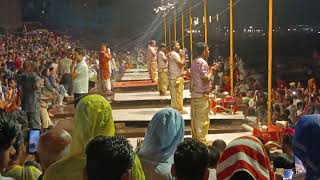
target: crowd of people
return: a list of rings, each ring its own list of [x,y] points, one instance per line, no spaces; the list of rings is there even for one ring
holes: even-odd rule
[[[195,47],[195,58],[190,65],[190,71],[184,69],[188,59],[186,50],[181,50],[179,42],[173,42],[170,48],[161,43],[158,49],[154,40],[149,43],[146,63],[152,80],[158,83],[160,95],[165,95],[170,86],[171,108],[164,108],[155,114],[148,125],[143,142],[134,150],[127,138],[117,135],[112,115],[112,107],[104,97],[99,95],[88,95],[89,90],[99,88],[105,92],[110,92],[114,71],[119,72],[122,66],[126,66],[125,61],[115,63],[116,55],[112,53],[107,44],[102,44],[100,51],[90,51],[79,48],[79,44],[73,42],[67,38],[47,31],[36,31],[17,36],[9,34],[0,38],[0,62],[1,66],[0,93],[0,179],[45,180],[77,180],[81,179],[94,180],[104,179],[163,180],[244,179],[275,179],[279,168],[298,172],[295,166],[296,157],[300,159],[305,167],[307,179],[320,179],[320,161],[318,154],[320,147],[310,139],[320,134],[320,118],[318,114],[320,109],[316,83],[314,78],[309,79],[307,89],[299,83],[290,83],[288,88],[284,81],[279,81],[277,88],[273,92],[273,105],[272,118],[273,122],[284,121],[288,123],[288,127],[295,129],[295,133],[289,133],[284,136],[282,144],[273,144],[259,139],[253,136],[244,136],[236,139],[227,144],[222,140],[215,140],[212,144],[206,140],[210,123],[210,94],[213,89],[213,85],[224,86],[224,90],[228,91],[228,74],[227,63],[208,66],[209,48],[207,44],[200,42]],[[241,59],[237,57],[235,94],[248,106],[247,114],[256,115],[259,124],[267,124],[266,96],[258,81],[247,78]],[[75,103],[74,130],[69,132],[52,123],[48,109],[54,106],[60,106],[66,103]],[[185,122],[181,114],[186,113],[183,104],[184,76],[191,76],[191,124],[192,138],[185,138]],[[30,143],[29,135],[32,129],[39,129],[43,132],[35,144]],[[28,152],[37,143],[35,155]],[[142,65],[144,57],[139,55]]]
[[[149,179],[155,180],[160,179],[197,180],[210,179],[276,179],[283,171],[292,175],[294,171],[301,173],[295,163],[294,158],[299,158],[303,163],[306,173],[301,175],[307,179],[318,179],[320,175],[320,159],[318,153],[320,149],[319,145],[313,141],[313,137],[317,137],[320,133],[320,115],[305,115],[297,122],[295,135],[289,134],[285,135],[283,142],[280,147],[270,143],[265,143],[253,136],[244,136],[234,139],[228,144],[218,139],[209,145],[193,138],[185,138],[185,126],[183,117],[179,112],[171,108],[162,109],[154,115],[149,124],[143,142],[134,150],[129,141],[124,137],[116,135],[115,125],[112,116],[112,109],[108,101],[100,95],[88,95],[80,100],[77,106],[74,118],[74,131],[70,133],[58,127],[54,127],[41,134],[36,155],[31,158],[25,154],[25,145],[22,131],[15,117],[2,116],[0,122],[0,154],[1,179],[18,179],[71,180],[85,179],[89,180],[110,179],[134,179],[138,180]]]

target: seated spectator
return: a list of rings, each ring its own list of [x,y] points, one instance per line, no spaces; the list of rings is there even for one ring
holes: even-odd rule
[[[293,103],[293,98],[291,97],[289,97],[285,99],[285,105],[287,110],[289,110],[289,114],[288,118],[292,124],[296,124],[295,123],[297,119],[297,109],[295,105]]]
[[[44,172],[54,163],[66,156],[69,152],[72,138],[70,134],[66,131],[60,128],[58,128],[54,127],[41,135],[39,140],[38,151],[37,156],[43,171]]]
[[[261,105],[261,107],[260,105],[258,109],[257,107],[257,121],[258,125],[263,125],[267,124],[267,111],[265,105]]]
[[[7,90],[5,94],[5,108],[4,108],[6,112],[12,112],[18,110],[18,109],[21,104],[20,98],[20,94],[17,88],[17,85],[15,80],[10,78],[9,80],[8,78],[8,86]]]
[[[315,138],[316,138],[320,137],[320,115],[305,115],[307,116],[302,116],[298,122],[295,129],[295,134],[293,142],[294,154],[301,160],[305,167],[306,171],[306,179],[308,180],[319,179],[320,177],[320,145]]]
[[[83,178],[82,171],[84,169],[86,161],[85,150],[86,146],[91,139],[99,135],[110,136],[115,136],[115,127],[112,115],[112,110],[110,105],[107,100],[103,97],[99,95],[90,95],[83,98],[79,103],[75,111],[74,120],[74,130],[72,134],[72,142],[70,147],[70,151],[66,157],[59,161],[51,165],[46,171],[43,178],[45,180],[78,180]],[[144,174],[140,164],[140,160],[135,157],[133,167],[131,173],[131,180],[144,180]]]
[[[293,148],[293,136],[291,135],[285,135],[283,136],[282,147],[282,151],[288,155],[288,156],[293,157],[294,157]]]
[[[10,161],[9,166],[3,176],[13,178],[17,180],[38,180],[39,176],[43,173],[35,166],[34,166],[26,164],[22,166],[19,165],[24,162],[20,162],[20,159],[22,159],[26,156],[25,151],[24,140],[23,135],[21,130],[20,129],[13,145],[13,146],[16,151],[16,154],[10,157]]]
[[[48,104],[46,102],[42,101],[41,100],[40,111],[41,126],[43,130],[44,130],[48,129],[53,126],[53,124],[50,118],[50,116],[48,110]]]
[[[277,120],[278,121],[279,121],[281,117],[281,108],[279,104],[275,104],[273,108],[272,117],[272,123],[275,124]]]
[[[174,154],[174,163],[172,166],[172,176],[176,177],[177,180],[203,180],[208,179],[209,174],[208,167],[208,157],[209,159],[208,151],[206,145],[201,142],[194,139],[192,139],[184,142],[178,146],[176,151]]]
[[[59,92],[62,96],[63,97],[69,97],[69,94],[68,96],[67,91],[64,87],[64,86],[58,83],[56,69],[54,67],[50,67],[49,70],[49,81],[52,87]]]
[[[19,130],[18,125],[14,120],[6,117],[7,116],[2,116],[0,119],[0,179],[3,180],[10,180],[13,178],[6,178],[1,175],[5,172],[3,171],[9,167],[10,158],[16,154],[16,150],[13,146],[15,139],[18,135]]]
[[[208,149],[209,156],[208,160],[209,160],[208,164],[209,172],[209,179],[211,180],[215,180],[216,178],[216,167],[219,160],[221,154],[220,152],[217,148],[213,146],[209,146]]]
[[[255,108],[256,104],[254,96],[252,94],[249,96],[250,98],[248,105],[248,114],[249,116],[253,116],[256,115],[256,111]]]
[[[5,85],[4,87],[2,83],[2,79],[0,76],[0,112],[2,110],[3,111],[5,107],[5,96],[6,90]]]
[[[228,144],[225,150],[222,154],[218,163],[217,168],[217,179],[262,179],[267,179],[274,180],[275,176],[267,153],[259,139],[253,136],[244,136],[234,140]]]
[[[86,166],[84,176],[84,180],[103,180],[107,179],[114,180],[129,180],[129,172],[133,165],[134,159],[134,153],[132,147],[128,141],[125,137],[116,136],[110,137],[102,136],[98,136],[89,142],[86,148],[86,157],[87,155]]]
[[[226,146],[226,145],[225,141],[224,141],[220,139],[216,139],[212,144],[212,146],[219,150],[220,154],[221,153],[225,150]]]
[[[54,97],[54,104],[59,104],[61,102],[62,104],[62,100],[60,98],[59,93],[51,84],[49,78],[49,70],[45,68],[41,73],[41,78],[43,79],[44,83],[44,88],[42,90],[42,95],[45,96],[50,96]]]
[[[273,165],[274,170],[275,169],[279,168],[284,169],[293,169],[294,167],[294,162],[293,157],[288,156],[287,154],[283,153],[275,152],[277,153],[273,153],[270,155],[270,159]]]
[[[287,124],[291,126],[291,122],[289,118],[290,111],[287,109],[283,109],[280,116],[280,121],[286,121],[289,123]]]
[[[142,166],[145,173],[146,179],[159,180],[169,180],[173,179],[171,175],[171,166],[173,163],[173,159],[174,153],[178,145],[183,142],[184,134],[184,121],[180,113],[170,108],[165,108],[155,114],[152,119],[148,126],[144,141],[138,153],[141,160]]]

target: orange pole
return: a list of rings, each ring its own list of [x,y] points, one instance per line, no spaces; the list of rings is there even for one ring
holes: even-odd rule
[[[208,35],[207,20],[207,0],[204,0],[204,35],[206,45],[208,42]]]
[[[185,41],[184,36],[184,18],[183,7],[180,9],[182,10],[181,17],[181,34],[182,38],[181,36],[182,40],[182,47],[184,50],[185,45],[184,47],[185,42],[183,41]]]
[[[174,14],[174,41],[177,41],[177,24],[176,15],[176,11]]]
[[[171,27],[170,16],[167,17],[168,21],[168,26],[169,32],[168,33],[169,43],[168,44],[170,48],[171,44]]]
[[[269,0],[269,18],[268,37],[268,126],[272,125],[271,124],[272,114],[272,69],[273,51],[273,0]]]
[[[193,57],[193,36],[192,29],[193,31],[192,24],[193,23],[192,16],[192,11],[190,6],[189,8],[189,23],[190,39],[190,60],[192,63]]]
[[[167,44],[167,34],[166,21],[166,16],[163,17],[164,25],[164,43]]]
[[[230,95],[233,96],[234,94],[234,70],[233,72],[234,68],[234,51],[233,47],[234,48],[233,44],[234,42],[233,25],[233,0],[230,0]]]

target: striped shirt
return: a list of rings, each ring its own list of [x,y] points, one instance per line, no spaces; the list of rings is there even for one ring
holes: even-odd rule
[[[271,166],[269,158],[262,144],[259,139],[253,136],[244,136],[234,140],[230,143],[222,154],[219,160],[217,167],[217,180],[223,180],[230,179],[235,173],[240,171],[244,171],[250,174],[254,179],[265,180],[274,180],[275,178],[274,173]]]

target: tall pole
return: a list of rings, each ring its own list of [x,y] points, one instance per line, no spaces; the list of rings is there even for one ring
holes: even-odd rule
[[[204,35],[206,45],[208,42],[208,35],[207,20],[207,0],[204,0]]]
[[[234,49],[233,44],[234,40],[233,27],[233,0],[230,0],[230,93],[232,97],[234,93],[234,77],[233,79],[234,75],[232,74],[234,74],[233,69],[234,71]]]
[[[189,8],[189,23],[190,39],[190,60],[192,63],[193,57],[193,36],[192,29],[193,31],[192,25],[193,21],[192,17],[192,13],[191,6]]]
[[[184,39],[185,41],[184,36],[184,15],[183,8],[183,4],[181,4],[181,32],[182,44],[181,42],[183,50],[185,46],[183,45],[185,44]]]
[[[176,12],[174,12],[174,41],[177,41],[177,25]]]
[[[168,39],[169,37],[168,41],[169,40],[168,44],[170,49],[171,45],[171,27],[170,16],[167,17],[168,21],[168,28],[169,32],[168,33]]]
[[[269,0],[269,19],[268,38],[268,126],[272,125],[271,124],[272,110],[272,67],[273,45],[273,0]]]
[[[166,20],[166,16],[165,14],[163,18],[164,28],[164,43],[167,44],[167,33]]]

